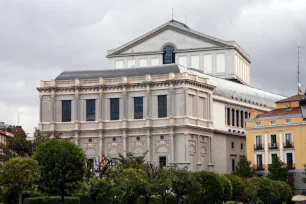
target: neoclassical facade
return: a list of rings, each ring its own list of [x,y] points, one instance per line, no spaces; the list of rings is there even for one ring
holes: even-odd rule
[[[99,160],[104,156],[113,159],[118,158],[120,152],[125,155],[129,151],[137,155],[147,152],[146,160],[156,165],[176,166],[192,171],[206,170],[224,173],[229,173],[233,171],[241,155],[246,155],[245,130],[245,121],[249,116],[251,109],[262,113],[272,110],[276,102],[284,97],[257,89],[250,86],[250,57],[233,41],[224,41],[192,30],[184,24],[176,21],[171,21],[124,45],[109,51],[107,56],[109,63],[109,69],[81,71],[67,71],[60,74],[56,79],[49,81],[42,81],[38,89],[40,96],[40,120],[39,127],[42,133],[59,136],[68,139],[81,147],[92,162]]]

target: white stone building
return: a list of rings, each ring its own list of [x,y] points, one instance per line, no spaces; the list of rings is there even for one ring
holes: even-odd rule
[[[108,158],[118,158],[118,152],[124,154],[131,152],[138,154],[148,151],[147,160],[157,165],[178,166],[192,171],[205,170],[228,173],[233,170],[240,156],[245,154],[244,120],[249,117],[249,111],[255,109],[260,112],[271,110],[274,106],[274,102],[284,97],[250,87],[250,58],[234,41],[224,41],[192,30],[182,23],[175,21],[171,21],[154,30],[116,49],[108,51],[109,68],[101,70],[63,72],[55,80],[43,81],[38,89],[40,93],[40,121],[39,126],[42,132],[60,136],[76,143],[83,149],[89,159],[100,159],[103,153]]]

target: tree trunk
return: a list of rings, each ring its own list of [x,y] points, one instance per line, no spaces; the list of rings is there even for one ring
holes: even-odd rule
[[[20,191],[19,194],[19,204],[22,204],[22,191]]]
[[[63,184],[61,184],[60,191],[61,200],[61,204],[64,204],[64,189]]]

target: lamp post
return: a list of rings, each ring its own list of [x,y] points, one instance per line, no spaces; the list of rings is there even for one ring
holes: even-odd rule
[[[304,122],[306,119],[306,92],[305,90],[304,97],[300,100],[299,104],[300,102],[301,113],[302,111],[302,115]]]

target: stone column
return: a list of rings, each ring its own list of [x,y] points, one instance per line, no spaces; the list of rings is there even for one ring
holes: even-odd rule
[[[122,113],[123,117],[123,120],[126,120],[128,117],[128,103],[127,96],[127,92],[126,88],[123,88],[123,93],[122,91],[123,96],[122,100],[123,104],[123,108],[122,112],[123,114]]]
[[[151,153],[152,155],[151,150],[151,135],[150,130],[148,127],[146,130],[146,141],[148,154],[147,159],[150,164],[151,161]]]
[[[268,157],[269,159],[268,148],[268,135],[266,131],[264,134],[264,141],[265,145],[264,143],[265,157],[265,163],[263,164],[269,164],[268,160],[269,161]]]
[[[185,139],[185,160],[186,162],[189,161],[189,134],[188,133],[184,133]]]
[[[99,131],[98,142],[98,154],[100,158],[101,159],[102,159],[103,147],[103,135],[102,131],[103,130]]]
[[[170,117],[173,117],[174,115],[174,107],[175,109],[173,102],[174,104],[174,89],[173,84],[170,84],[169,90],[170,94],[170,102],[169,100],[170,108],[170,112],[169,110],[170,114],[169,113]]]
[[[75,144],[79,146],[79,133],[77,130],[75,133],[74,142]]]
[[[122,130],[122,135],[123,143],[122,141],[123,147],[123,156],[126,157],[127,153],[126,155],[127,151],[127,137],[126,130]]]
[[[282,162],[283,160],[283,136],[282,131],[279,131],[279,143],[280,153],[280,157],[279,157]]]
[[[213,95],[212,94],[213,93],[209,94],[209,98],[210,108],[209,112],[210,120],[213,121]]]
[[[42,103],[43,97],[41,94],[39,97],[40,103],[39,116],[39,121],[41,124],[42,120]],[[52,121],[52,120],[51,119],[51,121]]]
[[[197,135],[196,140],[197,140],[196,149],[197,164],[200,164],[201,163],[200,158],[200,147],[199,149],[200,145],[200,135]]]
[[[80,119],[79,118],[80,107],[79,109],[79,92],[77,88],[75,91],[75,108],[74,110],[75,120],[77,123]]]
[[[171,152],[171,163],[173,163],[175,158],[174,157],[174,147],[175,149],[174,144],[174,127],[170,127],[170,135],[169,133],[170,138]]]
[[[54,90],[51,94],[51,122],[55,122],[56,120],[56,106],[55,95]]]
[[[225,109],[225,125],[229,124],[228,123],[228,116],[227,118],[228,114],[228,110],[226,106]]]
[[[184,101],[185,105],[185,116],[187,116],[188,115],[187,110],[187,105],[188,107],[187,101],[188,93],[188,89],[185,85],[184,91],[185,97]]]
[[[147,118],[151,118],[151,107],[152,109],[151,104],[151,92],[150,87],[148,84],[146,87],[146,98],[147,102],[146,106],[147,104],[146,109],[146,114]]]
[[[200,91],[196,90],[196,110],[198,110],[199,110],[199,104],[198,106],[199,102],[198,104],[199,95],[198,92]],[[199,117],[198,112],[199,111],[196,111],[195,114],[194,118],[195,117],[198,118]]]
[[[233,123],[232,122],[233,117],[232,116],[232,108],[229,108],[229,117],[230,115],[229,120],[230,120],[229,123],[230,125],[228,126],[232,126]]]
[[[208,137],[208,147],[209,151],[208,149],[209,156],[208,158],[209,160],[208,165],[211,166],[213,165],[212,156],[212,144],[211,137]]]

